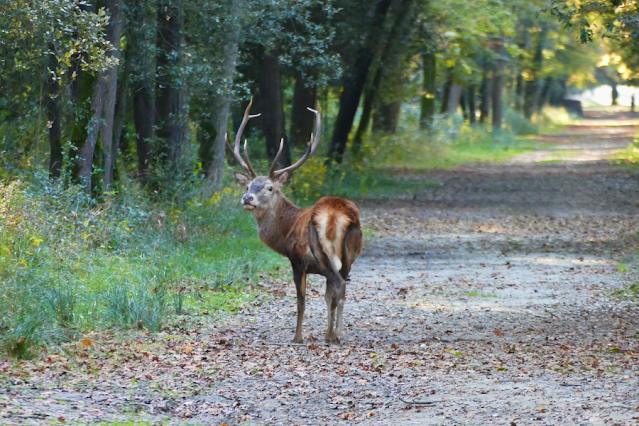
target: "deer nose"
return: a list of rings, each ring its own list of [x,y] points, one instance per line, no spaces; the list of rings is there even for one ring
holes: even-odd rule
[[[254,199],[255,198],[251,195],[247,194],[243,196],[242,200],[244,204],[250,204]]]

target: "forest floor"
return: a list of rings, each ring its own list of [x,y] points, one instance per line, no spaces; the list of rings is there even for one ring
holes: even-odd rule
[[[616,297],[613,292],[637,281],[637,274],[625,266],[637,253],[639,242],[639,170],[614,166],[607,159],[631,142],[639,121],[621,113],[590,112],[590,116],[556,134],[539,137],[554,147],[515,157],[505,163],[469,165],[445,171],[405,172],[401,179],[440,182],[440,186],[427,185],[411,197],[381,200],[358,200],[365,227],[373,232],[351,274],[344,316],[345,337],[341,346],[323,344],[326,319],[323,278],[310,279],[303,346],[291,345],[296,315],[294,286],[287,280],[266,281],[263,286],[273,296],[238,314],[214,321],[193,323],[184,318],[182,326],[157,334],[135,334],[131,336],[89,335],[67,355],[51,355],[18,364],[0,361],[0,424],[90,424],[132,420],[152,424],[417,424],[421,425],[486,424],[521,425],[639,424],[639,309],[636,303]]]

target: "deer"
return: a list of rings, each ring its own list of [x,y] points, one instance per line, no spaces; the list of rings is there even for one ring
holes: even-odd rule
[[[306,281],[308,273],[326,277],[325,301],[328,309],[328,323],[325,340],[328,344],[339,344],[343,339],[343,311],[345,300],[346,281],[352,265],[363,249],[363,234],[360,227],[359,212],[355,204],[347,199],[329,196],[321,198],[312,207],[304,208],[298,207],[286,197],[282,191],[293,171],[301,167],[315,151],[320,141],[321,127],[321,117],[319,104],[317,110],[306,108],[316,116],[316,130],[314,138],[312,132],[309,147],[297,162],[287,167],[275,170],[282,152],[284,140],[282,139],[268,176],[258,176],[250,162],[246,139],[244,143],[244,160],[240,153],[240,144],[243,131],[249,119],[257,117],[261,114],[250,115],[252,99],[245,112],[235,138],[234,148],[229,145],[228,133],[225,137],[227,145],[236,162],[247,174],[234,171],[234,179],[247,190],[241,199],[241,206],[252,213],[257,225],[257,233],[260,240],[272,250],[288,258],[291,264],[296,291],[297,305],[297,323],[293,343],[303,343],[302,331],[306,302]]]

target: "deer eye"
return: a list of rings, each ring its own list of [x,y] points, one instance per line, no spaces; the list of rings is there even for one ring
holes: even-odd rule
[[[273,187],[269,187],[268,190],[272,192],[273,191]]]

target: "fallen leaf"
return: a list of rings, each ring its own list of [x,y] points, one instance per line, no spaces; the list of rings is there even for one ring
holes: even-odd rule
[[[503,336],[504,334],[501,330],[497,329],[495,329],[494,332],[495,335],[499,336]]]
[[[81,339],[80,341],[83,345],[88,346],[92,346],[93,344],[93,342],[88,339],[84,338],[86,339]]]
[[[193,352],[193,347],[190,345],[188,345],[183,348],[182,347],[181,353],[187,355],[191,355]]]

